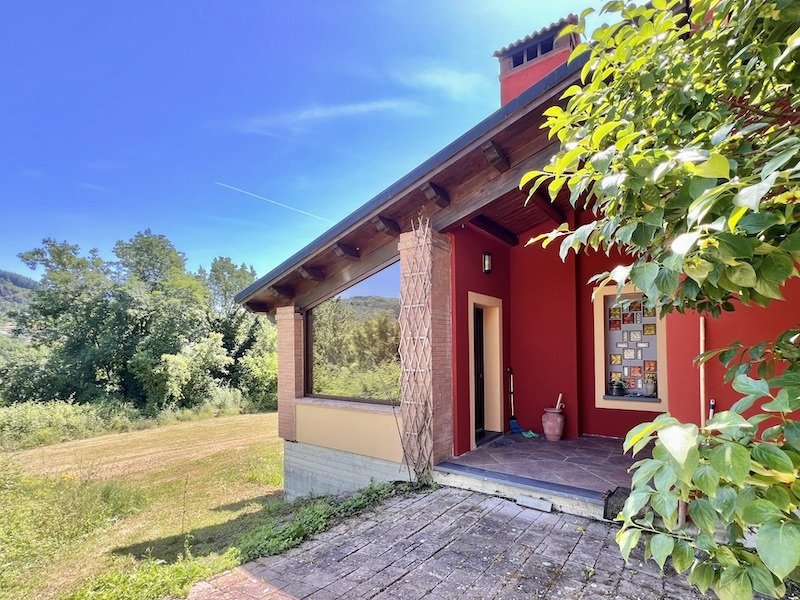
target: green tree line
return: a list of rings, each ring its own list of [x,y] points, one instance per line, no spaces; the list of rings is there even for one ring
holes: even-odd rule
[[[125,241],[116,242],[113,260],[104,260],[95,249],[83,254],[78,246],[45,238],[41,246],[18,255],[27,266],[41,273],[40,284],[31,291],[28,306],[14,314],[16,336],[0,345],[0,404],[69,400],[78,403],[128,403],[145,413],[156,413],[165,408],[192,408],[227,390],[236,390],[258,408],[274,408],[276,392],[276,330],[271,320],[250,314],[232,301],[236,293],[255,280],[254,268],[236,264],[228,257],[215,258],[208,269],[188,270],[185,257],[166,237],[146,230]]]

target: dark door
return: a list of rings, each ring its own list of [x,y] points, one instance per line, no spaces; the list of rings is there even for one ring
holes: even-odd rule
[[[484,314],[482,308],[474,307],[473,331],[474,347],[474,384],[476,441],[478,441],[484,436],[485,430],[485,412],[484,408],[485,404],[484,367]]]

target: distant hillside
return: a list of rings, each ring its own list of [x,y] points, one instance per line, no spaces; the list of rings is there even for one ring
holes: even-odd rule
[[[8,328],[8,313],[11,311],[17,311],[25,308],[29,300],[31,291],[37,288],[39,284],[34,280],[28,277],[8,271],[0,270],[0,328]]]
[[[400,304],[398,298],[385,297],[381,296],[354,296],[341,299],[341,302],[352,306],[355,314],[356,318],[360,320],[369,318],[379,312],[390,312],[395,318],[399,317]]]

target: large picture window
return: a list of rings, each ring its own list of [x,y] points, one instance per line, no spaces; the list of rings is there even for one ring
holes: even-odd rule
[[[399,300],[400,270],[399,261],[374,274],[336,296],[323,302],[307,312],[307,336],[308,368],[305,391],[308,395],[391,403],[398,401],[400,396],[399,325],[398,320],[400,305]]]

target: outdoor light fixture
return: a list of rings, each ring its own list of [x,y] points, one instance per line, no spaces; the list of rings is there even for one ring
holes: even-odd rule
[[[484,274],[490,274],[492,270],[492,257],[490,253],[483,253],[482,258],[482,270]]]

